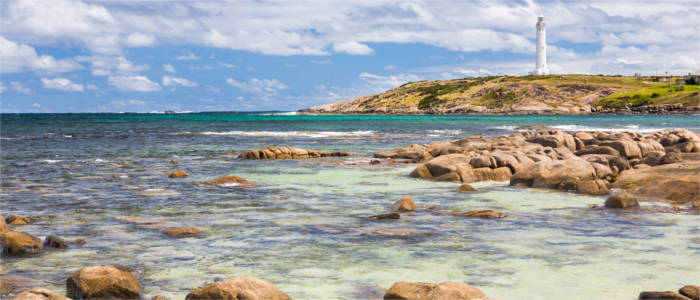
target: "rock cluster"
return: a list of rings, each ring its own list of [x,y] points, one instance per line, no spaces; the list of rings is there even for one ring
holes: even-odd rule
[[[351,154],[347,152],[324,152],[313,150],[294,147],[282,146],[269,146],[262,149],[256,150],[249,150],[244,152],[239,155],[240,158],[249,159],[302,159],[323,157],[336,156],[348,156]]]

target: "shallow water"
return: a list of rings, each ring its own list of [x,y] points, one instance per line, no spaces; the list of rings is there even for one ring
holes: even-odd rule
[[[459,117],[299,116],[219,113],[176,115],[103,114],[61,115],[2,115],[2,190],[2,214],[17,213],[31,217],[36,222],[17,228],[42,238],[52,233],[68,240],[85,239],[87,244],[64,250],[47,250],[38,257],[3,258],[1,274],[19,274],[46,281],[49,288],[64,293],[66,276],[83,266],[117,263],[134,267],[147,299],[156,294],[179,300],[196,287],[238,275],[252,275],[272,282],[296,299],[361,299],[398,281],[463,281],[480,288],[489,296],[504,299],[633,299],[643,290],[674,290],[686,284],[697,284],[700,273],[696,260],[700,251],[700,220],[698,216],[655,213],[642,214],[591,208],[592,204],[601,204],[605,198],[546,190],[513,188],[502,182],[475,183],[478,193],[455,193],[458,184],[411,179],[407,175],[416,165],[383,166],[351,165],[369,160],[372,152],[415,143],[458,138],[470,134],[494,135],[512,132],[512,126],[539,124],[647,131],[656,128],[700,128],[695,116],[610,116],[597,118],[570,116],[521,117]],[[509,214],[507,218],[495,220],[474,219],[422,211],[403,213],[400,220],[368,220],[370,215],[386,212],[395,199],[410,196],[420,205],[436,205],[450,210],[495,209]],[[248,161],[236,159],[236,153],[269,145],[289,145],[328,151],[352,151],[354,157],[304,160]],[[120,216],[142,217],[196,227],[206,232],[203,236],[176,238],[120,220]],[[256,188],[213,188],[198,183],[223,175],[238,175],[256,183]],[[435,232],[424,236],[378,237],[362,235],[377,229],[409,229]],[[185,169],[191,176],[172,180],[165,175],[175,169]]]

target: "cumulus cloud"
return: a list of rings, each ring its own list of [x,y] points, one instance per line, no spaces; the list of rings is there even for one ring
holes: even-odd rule
[[[154,39],[152,35],[136,32],[134,33],[128,34],[126,37],[125,44],[126,46],[135,47],[141,47],[152,46],[154,43]]]
[[[162,77],[162,82],[163,86],[173,86],[173,87],[178,85],[186,87],[197,87],[198,85],[197,83],[184,78],[181,78],[169,76],[168,77],[167,75]]]
[[[77,70],[83,68],[80,64],[73,60],[69,59],[57,59],[49,55],[38,55],[35,49],[29,45],[17,43],[9,40],[0,35],[0,60],[2,63],[0,67],[0,73],[11,73],[33,71],[37,71],[49,73],[59,73]]]
[[[265,95],[270,96],[277,95],[280,90],[288,89],[288,86],[284,84],[277,79],[264,79],[252,78],[246,82],[247,81],[238,81],[231,78],[227,78],[226,81],[227,84],[238,88],[245,93]]]
[[[359,75],[359,78],[377,88],[384,90],[394,88],[406,83],[411,82],[422,80],[420,76],[413,74],[401,74],[384,76],[364,72]]]
[[[81,84],[74,83],[70,80],[66,78],[58,77],[53,79],[45,78],[41,78],[41,81],[44,87],[50,89],[54,89],[68,91],[74,91],[81,92],[84,90],[84,86]]]
[[[358,55],[363,55],[370,54],[374,53],[374,50],[364,44],[359,43],[354,41],[338,43],[333,44],[333,50],[337,52]]]
[[[163,67],[164,70],[171,73],[175,73],[175,68],[170,64],[164,64]]]
[[[98,76],[119,75],[135,75],[142,71],[149,69],[149,66],[145,64],[135,64],[123,56],[111,56],[98,55],[90,57],[79,57],[80,60],[91,62],[91,69],[92,75]]]
[[[130,76],[108,76],[108,83],[113,86],[120,90],[133,91],[146,92],[157,91],[161,90],[161,86],[157,83],[152,81],[145,76],[137,75]]]

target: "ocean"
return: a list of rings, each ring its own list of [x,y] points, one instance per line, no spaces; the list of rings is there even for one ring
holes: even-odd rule
[[[697,258],[700,253],[700,223],[697,215],[613,211],[591,207],[604,202],[605,198],[550,190],[509,187],[507,182],[475,182],[478,193],[456,193],[457,183],[427,181],[407,177],[416,164],[368,165],[373,153],[415,143],[422,144],[474,135],[492,136],[513,133],[518,126],[545,125],[567,130],[651,131],[682,127],[700,133],[700,117],[691,115],[511,116],[363,116],[301,115],[273,112],[247,113],[213,113],[155,114],[0,114],[0,191],[2,215],[16,213],[30,217],[33,223],[15,228],[41,238],[54,234],[67,240],[84,239],[87,244],[66,249],[46,249],[40,256],[2,259],[1,275],[22,275],[46,282],[46,287],[65,293],[65,278],[84,265],[120,264],[132,267],[143,288],[144,299],[158,294],[173,299],[183,299],[192,289],[233,276],[251,275],[271,282],[295,299],[375,299],[396,281],[464,281],[499,299],[633,299],[643,290],[674,290],[686,284],[697,284]],[[388,212],[390,205],[401,197],[412,197],[418,205],[435,205],[452,210],[493,209],[507,213],[507,218],[495,220],[466,218],[421,211],[402,213],[400,220],[369,220],[368,216]],[[350,151],[354,156],[299,160],[240,160],[238,153],[271,145],[285,145],[324,151]],[[200,228],[204,235],[178,238],[122,221],[123,216],[144,218]],[[218,188],[200,184],[222,175],[236,175],[257,183],[255,187]],[[379,229],[407,229],[429,231],[435,234],[422,236],[378,237],[364,234]],[[168,178],[167,174],[179,168],[191,175],[180,179]],[[642,206],[667,204],[643,202]]]

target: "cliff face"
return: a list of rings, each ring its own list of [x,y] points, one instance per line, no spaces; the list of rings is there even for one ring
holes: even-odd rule
[[[669,99],[679,107],[692,105],[692,90],[671,91],[668,95],[661,95],[649,101],[633,101],[643,99],[632,95],[627,98],[618,96],[660,88],[663,84],[640,80],[631,77],[613,76],[569,75],[549,75],[516,77],[511,76],[489,77],[407,83],[399,87],[377,95],[364,96],[340,102],[311,107],[300,111],[307,113],[357,114],[361,113],[406,114],[515,113],[586,113],[618,108],[629,109],[633,106],[638,106],[669,103]],[[686,103],[690,96],[691,104]]]

